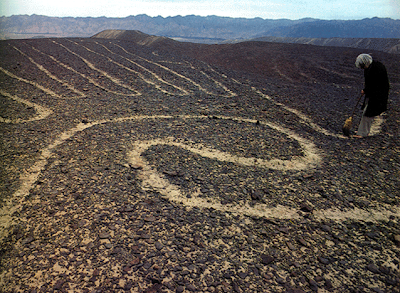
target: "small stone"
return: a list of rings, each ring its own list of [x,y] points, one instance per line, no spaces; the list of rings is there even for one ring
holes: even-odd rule
[[[340,241],[344,241],[345,239],[343,235],[339,234],[333,234],[333,237],[338,240]]]
[[[313,174],[303,174],[303,178],[305,179],[309,179],[313,178]]]
[[[146,216],[144,219],[144,221],[149,222],[153,222],[157,219],[153,216]]]
[[[372,239],[375,239],[379,237],[378,233],[374,232],[369,232],[371,233],[367,233],[367,236]]]
[[[160,250],[164,247],[163,244],[157,241],[155,244],[156,249],[159,250]]]
[[[172,177],[178,176],[180,174],[178,172],[174,171],[163,171],[163,173]]]
[[[266,265],[267,265],[273,262],[274,260],[274,258],[272,256],[263,254],[262,256],[261,254],[261,262]]]
[[[330,231],[331,233],[331,228],[327,225],[322,225],[321,228],[322,230],[329,233]]]
[[[332,289],[333,287],[332,283],[330,279],[325,279],[325,287],[328,289]]]
[[[245,272],[239,272],[238,275],[241,279],[245,279],[247,277],[247,273]]]
[[[64,282],[63,280],[58,280],[54,286],[54,289],[59,290],[61,290],[62,286],[63,286]]]
[[[252,192],[251,191],[251,196],[252,200],[258,201],[262,201],[263,197],[263,193],[261,191],[257,190]]]
[[[277,283],[281,284],[285,284],[285,280],[283,278],[279,277],[276,278]]]
[[[132,212],[134,210],[133,207],[129,206],[128,206],[124,208],[123,212]]]
[[[101,232],[99,235],[99,238],[102,239],[106,239],[110,238],[111,235],[110,234],[105,232]]]
[[[153,269],[157,271],[158,270],[162,268],[160,265],[156,264],[154,264],[153,267]]]
[[[143,266],[143,269],[144,267],[147,271],[152,265],[150,262],[145,262]]]
[[[319,257],[318,258],[318,259],[321,263],[326,265],[330,263],[330,262],[327,258]]]
[[[140,263],[140,259],[139,258],[135,258],[129,262],[128,265],[128,266],[132,267],[130,266],[136,265]]]
[[[157,284],[153,284],[150,288],[146,289],[146,292],[149,293],[154,293],[161,292],[159,291],[162,286],[160,283],[155,283]]]
[[[320,282],[324,279],[320,276],[316,276],[315,279],[316,282]]]
[[[131,267],[127,266],[126,265],[123,269],[124,272],[129,272],[131,269]]]
[[[180,293],[184,292],[185,288],[183,286],[179,286],[176,288],[176,292],[179,293]]]
[[[389,275],[390,275],[390,270],[389,268],[384,266],[381,266],[380,265],[379,270],[382,274]]]
[[[78,225],[79,227],[83,227],[87,225],[89,221],[85,219],[84,219],[80,221],[79,220]]]
[[[286,234],[289,232],[289,228],[285,227],[278,227],[278,229],[277,230]]]
[[[379,273],[379,269],[375,264],[371,263],[367,266],[367,269],[374,273]]]
[[[301,211],[308,213],[312,212],[313,210],[313,208],[309,205],[305,203],[302,203],[300,206]]]
[[[393,235],[394,241],[397,245],[400,245],[400,234],[398,235]]]
[[[131,169],[135,170],[139,170],[143,168],[143,166],[139,164],[131,164],[129,165]]]
[[[313,291],[317,291],[318,289],[318,284],[315,280],[311,279],[309,280],[309,284],[311,288]]]
[[[308,243],[302,238],[299,238],[298,241],[300,244],[306,247],[308,247]]]
[[[195,286],[193,284],[190,284],[186,285],[186,288],[190,291],[194,292],[197,291]]]
[[[21,244],[24,245],[28,244],[34,241],[35,240],[34,237],[30,236],[28,237],[23,240],[22,240]]]
[[[300,289],[289,289],[288,288],[287,293],[304,293],[306,292]]]
[[[234,290],[234,292],[241,292],[239,285],[235,282],[232,282],[232,286]]]
[[[291,242],[287,241],[286,243],[289,249],[292,250],[296,250],[296,248]]]

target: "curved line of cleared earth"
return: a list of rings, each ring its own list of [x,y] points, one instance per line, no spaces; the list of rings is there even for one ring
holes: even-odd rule
[[[37,83],[26,79],[18,76],[1,67],[0,66],[0,71],[1,71],[12,78],[17,79],[18,81],[26,83],[31,85],[39,89],[53,97],[60,99],[62,98],[62,97],[51,90],[42,86]]]
[[[33,107],[37,113],[36,116],[29,119],[9,119],[0,117],[0,122],[5,123],[21,123],[35,121],[44,119],[54,112],[53,111],[36,103],[33,103],[19,97],[15,95],[12,95],[8,93],[1,89],[0,90],[0,94],[6,97],[14,100],[20,103],[25,104],[29,107]]]
[[[315,123],[308,117],[304,114],[299,111],[284,104],[276,101],[269,96],[263,93],[259,90],[253,87],[252,89],[258,94],[264,98],[272,102],[276,105],[281,107],[286,110],[296,115],[300,120],[304,122],[316,131],[325,135],[343,139],[347,139],[348,137],[341,134],[333,133],[321,127]],[[385,120],[383,114],[375,118],[371,127],[371,131],[369,135],[372,136],[379,134],[381,131],[382,126]]]
[[[298,210],[284,206],[271,207],[261,204],[251,207],[247,204],[240,205],[223,205],[217,201],[205,200],[198,197],[199,193],[193,194],[190,200],[182,194],[178,187],[172,184],[142,159],[141,154],[152,145],[163,144],[174,145],[212,159],[233,162],[239,165],[249,166],[251,159],[233,156],[231,154],[199,145],[188,145],[172,139],[152,140],[133,143],[133,147],[127,156],[131,164],[142,164],[141,176],[144,189],[154,189],[171,200],[180,202],[190,207],[212,208],[226,212],[239,213],[252,216],[289,219],[298,217]],[[61,134],[56,140],[41,151],[39,159],[21,175],[19,188],[3,207],[0,211],[1,226],[0,231],[0,237],[4,236],[10,223],[13,212],[19,209],[31,189],[44,169],[53,152],[53,150],[78,133],[97,125],[108,123],[121,123],[129,121],[148,119],[209,119],[209,117],[192,115],[180,116],[159,115],[155,116],[136,116],[96,121],[88,123],[81,123]],[[263,161],[258,160],[250,166],[265,168],[284,168],[289,169],[297,167],[303,170],[318,165],[322,158],[313,143],[282,127],[264,121],[265,125],[283,133],[297,140],[301,146],[305,155],[304,157],[288,161],[283,160]],[[321,210],[314,210],[314,216],[318,219],[329,218],[338,221],[349,219],[368,221],[386,220],[391,216],[400,215],[400,207],[395,207],[384,204],[375,203],[376,207],[368,210],[354,209],[341,210],[337,209]],[[235,117],[218,117],[222,119],[252,123],[261,123],[254,120]]]

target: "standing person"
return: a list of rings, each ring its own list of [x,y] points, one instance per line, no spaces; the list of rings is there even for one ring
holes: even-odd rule
[[[354,137],[360,138],[368,136],[374,118],[387,110],[387,105],[389,90],[389,82],[386,67],[381,62],[373,60],[369,54],[360,54],[357,58],[355,64],[358,68],[364,69],[365,86],[361,93],[365,95],[363,107],[363,113],[357,133]]]

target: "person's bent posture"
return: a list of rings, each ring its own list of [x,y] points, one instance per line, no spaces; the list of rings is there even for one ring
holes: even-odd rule
[[[356,137],[366,137],[370,132],[371,126],[374,118],[387,110],[387,105],[389,90],[389,82],[386,67],[381,62],[373,60],[369,54],[360,54],[357,58],[355,64],[358,68],[364,69],[364,73],[365,83],[364,88],[360,93],[365,94],[364,103],[362,107],[363,113],[358,129]]]

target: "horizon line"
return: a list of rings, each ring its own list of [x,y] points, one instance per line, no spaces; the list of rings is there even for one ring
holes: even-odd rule
[[[400,19],[396,19],[389,17],[381,17],[377,16],[360,18],[351,18],[341,19],[337,18],[327,19],[321,18],[305,17],[296,19],[284,18],[273,18],[251,17],[235,17],[229,16],[209,15],[205,16],[192,14],[183,15],[165,16],[157,15],[159,16],[149,16],[151,15],[140,13],[142,14],[123,16],[54,16],[38,14],[15,14],[7,16],[8,15],[0,15],[1,18],[5,17],[6,18],[22,16],[29,16],[27,17],[35,16],[39,16],[53,18],[102,18],[119,19],[123,19],[131,17],[144,16],[151,18],[161,18],[165,19],[169,18],[186,17],[198,17],[202,18],[213,17],[223,18],[238,19],[243,19],[252,20],[256,19],[269,20],[287,20],[296,21],[310,19],[308,20],[337,21],[356,21],[361,20],[378,18],[379,19],[383,19],[400,20]]]

